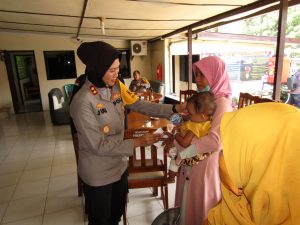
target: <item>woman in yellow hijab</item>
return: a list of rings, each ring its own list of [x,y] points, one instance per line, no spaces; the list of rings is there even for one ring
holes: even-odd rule
[[[220,203],[210,211],[208,218],[208,224],[225,225],[276,225],[280,224],[285,225],[300,225],[300,168],[299,164],[300,156],[300,110],[292,106],[280,103],[260,103],[229,113],[224,114],[221,124],[221,134],[223,149],[224,160],[229,176],[234,184],[241,192],[238,194],[230,190],[226,184],[222,184],[222,199]],[[225,165],[220,161],[220,169],[221,175]]]

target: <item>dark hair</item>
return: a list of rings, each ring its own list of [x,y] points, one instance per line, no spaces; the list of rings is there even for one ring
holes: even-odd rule
[[[135,70],[133,73],[133,75],[137,73],[140,74],[140,71],[139,70]]]
[[[212,116],[214,113],[216,109],[216,106],[214,97],[213,93],[206,91],[208,92],[201,92],[197,93],[192,96],[187,100],[187,104],[189,103],[193,104],[197,113],[204,113],[209,116]]]

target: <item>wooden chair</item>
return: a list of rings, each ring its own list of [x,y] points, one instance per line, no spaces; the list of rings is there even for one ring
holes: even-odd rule
[[[71,131],[73,143],[76,159],[76,164],[78,168],[78,154],[79,146],[78,135],[72,119],[70,116]],[[80,177],[78,173],[77,174],[77,181],[78,197],[82,197],[83,193],[83,182]],[[83,216],[84,220],[84,221],[88,221],[88,209],[86,205],[84,204]]]
[[[128,178],[128,189],[145,188],[149,187],[154,189],[153,195],[157,197],[157,190],[159,186],[161,190],[161,197],[165,209],[168,209],[168,186],[167,175],[168,171],[167,166],[168,166],[167,161],[168,153],[166,149],[163,150],[163,155],[162,159],[159,158],[157,152],[157,148],[154,144],[146,148],[142,147],[136,148],[134,152],[133,156],[129,157],[128,168],[129,175]],[[145,129],[129,129],[125,131],[124,135],[124,139],[133,139],[138,137],[146,133],[155,131],[155,129]],[[124,224],[126,224],[126,207],[123,216],[123,220]]]
[[[266,102],[276,102],[272,99],[264,98],[262,98],[258,96],[254,96],[248,93],[245,93],[241,92],[239,98],[238,104],[238,108],[241,108],[254,104]]]
[[[267,102],[277,102],[275,100],[267,98],[260,98],[260,103]]]
[[[194,90],[180,90],[180,103],[186,102],[187,99],[196,93],[198,93]]]
[[[261,102],[260,101],[260,97],[251,95],[252,94],[246,93],[241,92],[239,98],[238,104],[238,108],[242,108],[253,104]]]

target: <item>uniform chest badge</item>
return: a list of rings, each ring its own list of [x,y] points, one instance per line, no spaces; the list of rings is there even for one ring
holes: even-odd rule
[[[115,100],[119,98],[120,98],[120,94],[116,93],[114,93],[113,96],[113,100]]]
[[[116,104],[123,102],[122,101],[121,95],[118,93],[113,93],[112,95],[113,103],[116,107]]]
[[[106,134],[109,133],[110,129],[111,128],[107,125],[104,125],[102,128],[102,132]]]
[[[107,110],[102,103],[98,103],[96,106],[97,110],[97,113],[95,114],[100,115],[108,112],[107,111]]]
[[[93,95],[97,95],[98,93],[97,88],[96,90],[95,86],[91,85],[90,88],[90,90]]]
[[[103,108],[103,104],[99,103],[95,106],[99,109]]]

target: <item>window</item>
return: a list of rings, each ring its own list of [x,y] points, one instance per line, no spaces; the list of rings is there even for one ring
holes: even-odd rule
[[[47,77],[48,80],[65,79],[69,79],[76,78],[77,76],[75,61],[74,51],[44,51],[44,56],[46,69]]]
[[[179,56],[180,68],[180,81],[183,81],[188,82],[188,55],[181,55]],[[199,55],[192,55],[192,63],[197,62],[199,59]],[[194,77],[194,73],[193,72],[192,79],[193,83],[195,83]]]
[[[119,73],[122,78],[129,78],[131,77],[130,60],[130,51],[128,50],[118,50],[122,53],[119,55],[120,67]]]

